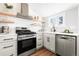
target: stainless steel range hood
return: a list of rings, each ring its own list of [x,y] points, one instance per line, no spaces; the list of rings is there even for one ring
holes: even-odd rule
[[[32,16],[29,16],[29,8],[27,3],[21,3],[21,12],[16,14],[18,15],[17,16],[15,16],[20,18],[32,20],[33,19]]]

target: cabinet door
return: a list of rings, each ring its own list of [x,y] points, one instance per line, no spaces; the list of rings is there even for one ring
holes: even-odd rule
[[[55,34],[51,34],[50,37],[51,37],[50,42],[50,48],[52,52],[55,52]]]
[[[0,43],[10,42],[18,40],[17,39],[17,35],[3,35],[5,36],[0,36],[1,40],[0,38]]]
[[[37,34],[37,49],[41,49],[39,48],[43,47],[43,43],[42,36],[41,34]]]
[[[50,35],[49,34],[45,34],[44,39],[44,47],[45,47],[50,50]]]
[[[39,42],[38,41],[37,48],[38,49],[39,49],[43,47],[43,44]]]
[[[17,56],[17,51],[16,53],[15,49],[10,49],[6,50],[2,50],[0,53],[0,56]]]

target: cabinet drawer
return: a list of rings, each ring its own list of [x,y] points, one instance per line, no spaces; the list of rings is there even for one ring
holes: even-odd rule
[[[42,38],[41,34],[40,36],[37,36],[37,38]]]
[[[17,44],[15,40],[14,42],[12,42],[0,43],[0,51],[3,50],[8,50],[9,48],[9,50],[13,48],[16,48]]]
[[[39,39],[38,38],[37,42],[43,42],[43,40]]]
[[[43,44],[42,43],[38,43],[37,45],[37,49],[41,48],[42,46],[43,48]]]
[[[1,36],[0,38],[0,42],[5,42],[17,40],[17,36],[13,36],[9,35],[11,36]]]
[[[36,42],[38,43],[36,44],[43,43],[43,42],[44,41],[40,40]]]
[[[42,43],[38,43],[37,46],[42,46],[43,44]]]
[[[42,40],[42,37],[37,37],[37,40]]]
[[[37,49],[37,50],[41,48],[42,48],[42,46],[38,46]]]
[[[17,54],[17,49],[16,51],[13,47],[12,49],[1,50],[0,52],[0,56],[16,56]]]
[[[38,36],[37,39],[37,41],[42,41],[42,37],[40,36]]]
[[[17,55],[17,45],[15,41],[13,42],[1,43],[0,46],[0,56],[10,56]]]

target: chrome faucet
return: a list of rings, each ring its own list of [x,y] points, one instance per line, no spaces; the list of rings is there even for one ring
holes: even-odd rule
[[[51,31],[52,32],[56,32],[56,30],[55,26],[52,26]]]

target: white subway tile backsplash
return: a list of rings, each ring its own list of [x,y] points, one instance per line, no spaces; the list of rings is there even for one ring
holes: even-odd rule
[[[0,23],[0,26],[9,26],[10,28],[10,33],[15,33],[16,27],[26,27],[31,30],[33,31],[37,31],[36,32],[40,30],[41,28],[41,26],[34,26],[36,25],[32,26],[30,25],[33,24],[33,21],[31,20],[24,19],[13,17],[6,16],[10,19],[13,19],[14,21],[14,23]],[[3,16],[1,17],[0,18],[0,19],[7,18]]]

